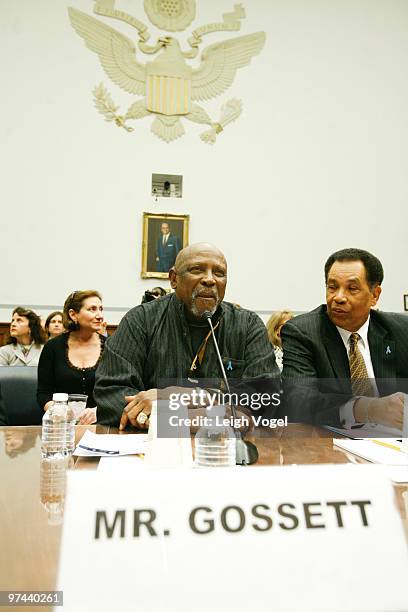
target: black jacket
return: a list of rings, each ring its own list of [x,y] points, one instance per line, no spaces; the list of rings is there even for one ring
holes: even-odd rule
[[[283,347],[283,376],[286,399],[285,406],[291,420],[297,420],[339,426],[339,407],[352,397],[348,356],[342,339],[336,327],[330,320],[327,314],[326,305],[322,305],[309,313],[298,316],[286,323],[281,332]],[[381,397],[397,391],[407,392],[408,384],[408,317],[401,314],[387,313],[371,310],[368,334],[369,348],[378,390]]]

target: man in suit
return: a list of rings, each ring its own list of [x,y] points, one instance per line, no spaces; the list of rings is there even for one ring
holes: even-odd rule
[[[161,236],[158,238],[156,252],[157,272],[169,272],[170,268],[174,265],[177,255],[180,250],[180,243],[179,238],[170,232],[170,225],[166,222],[161,223]]]
[[[383,271],[381,263],[374,255],[359,249],[344,249],[331,254],[325,265],[326,303],[311,312],[297,317],[286,323],[281,332],[283,344],[283,377],[287,400],[286,407],[290,419],[336,426],[355,426],[366,422],[378,423],[402,430],[404,403],[403,391],[407,393],[408,365],[408,317],[402,314],[386,313],[373,310],[380,296]]]

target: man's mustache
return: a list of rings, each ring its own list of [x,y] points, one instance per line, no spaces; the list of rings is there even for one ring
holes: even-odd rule
[[[193,290],[192,295],[192,302],[194,302],[198,297],[209,298],[214,298],[218,303],[219,297],[218,290],[215,288],[214,290],[206,291],[197,289]]]

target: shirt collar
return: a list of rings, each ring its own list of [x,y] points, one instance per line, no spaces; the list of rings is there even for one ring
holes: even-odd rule
[[[29,351],[33,345],[34,344],[33,340],[30,344],[24,344],[17,342],[17,344],[20,349],[21,350],[25,349],[23,350]]]
[[[368,333],[370,318],[370,314],[366,321],[360,328],[356,333],[358,333],[365,348],[369,346],[368,343]],[[351,332],[340,327],[336,326],[337,329],[347,349],[349,345],[349,339],[352,333]]]

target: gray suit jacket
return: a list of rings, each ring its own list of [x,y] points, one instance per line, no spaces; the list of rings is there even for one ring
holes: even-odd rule
[[[327,314],[326,306],[322,305],[311,312],[294,318],[285,324],[281,333],[283,345],[283,376],[287,400],[285,406],[291,420],[303,420],[323,424],[339,426],[338,408],[352,397],[349,363],[346,349],[337,328],[330,320]],[[371,311],[368,338],[370,352],[378,390],[382,397],[399,390],[407,392],[408,388],[408,316],[399,314]]]
[[[27,355],[24,355],[22,351],[21,345],[17,344],[8,344],[0,347],[0,366],[38,366],[38,364],[43,345],[32,345]]]

